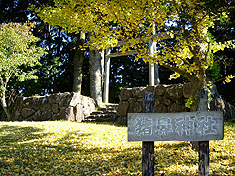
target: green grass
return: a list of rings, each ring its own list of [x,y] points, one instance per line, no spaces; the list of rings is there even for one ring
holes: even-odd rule
[[[81,176],[108,175],[141,175],[142,167],[142,149],[141,142],[127,142],[127,128],[106,124],[79,123],[63,121],[56,121],[54,122],[0,122],[0,175],[77,175]],[[198,175],[198,153],[191,149],[189,142],[155,142],[155,175]],[[235,123],[226,123],[225,125],[225,138],[221,141],[210,141],[210,175],[235,175]]]

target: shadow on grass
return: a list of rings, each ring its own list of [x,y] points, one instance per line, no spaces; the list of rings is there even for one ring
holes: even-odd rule
[[[13,143],[19,142],[31,140],[41,138],[46,136],[50,134],[46,133],[42,133],[42,129],[34,127],[30,127],[14,126],[3,125],[2,127],[1,125],[0,132],[2,133],[0,137],[1,144],[2,143],[8,143],[15,142]]]
[[[70,166],[66,166],[66,160],[73,161],[71,156],[75,153],[79,153],[79,151],[86,151],[80,144],[76,149],[72,147],[71,142],[65,142],[71,140],[70,134],[71,136],[74,133],[68,133],[65,137],[55,141],[46,141],[47,136],[53,135],[53,133],[49,133],[40,128],[34,127],[28,127],[4,125],[0,127],[0,141],[1,145],[0,152],[0,175],[19,175],[23,174],[30,175],[42,175],[50,173],[49,175],[54,175],[58,170],[57,168],[61,169],[66,168],[67,172],[70,170]],[[76,138],[86,138],[91,134],[81,133]],[[61,172],[61,175],[74,175],[72,174],[65,174]]]
[[[3,126],[0,130],[0,132],[4,131],[0,137],[1,142],[0,157],[0,175],[72,175],[85,176],[108,175],[141,175],[142,167],[142,150],[141,145],[128,148],[117,148],[114,144],[111,148],[103,146],[94,146],[90,133],[72,132],[68,132],[60,138],[55,140],[51,139],[50,140],[42,139],[53,134],[54,133],[46,133],[43,129],[31,127],[7,126]],[[187,155],[187,148],[189,144],[186,141],[181,143],[163,143],[155,148],[155,175],[183,175],[180,169],[176,170],[172,169],[168,174],[165,170],[165,168],[175,167],[176,163],[179,165],[188,166],[197,165],[197,162],[195,154]],[[199,175],[196,173],[188,172],[188,175]],[[220,170],[220,174],[226,171],[224,170]]]
[[[2,175],[11,175],[8,173],[4,173],[3,169],[4,170],[8,170],[10,166],[14,165],[14,162],[18,163],[19,161],[15,159],[18,154],[22,155],[27,149],[20,145],[20,148],[18,144],[18,143],[25,142],[43,137],[44,136],[48,134],[39,133],[41,134],[35,134],[35,133],[43,131],[41,129],[30,127],[12,126],[6,125],[2,125],[0,129],[0,141],[1,145],[0,152],[0,170]]]

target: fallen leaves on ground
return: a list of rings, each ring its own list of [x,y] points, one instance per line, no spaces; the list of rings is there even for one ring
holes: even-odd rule
[[[79,123],[63,121],[50,121],[46,122],[0,122],[0,175],[77,175],[81,176],[118,175],[142,175],[142,146],[141,142],[127,142],[127,127],[119,127],[114,125],[106,124]],[[198,175],[198,153],[191,149],[189,142],[155,142],[155,175]],[[225,135],[224,140],[218,141],[210,141],[210,175],[235,175],[235,124],[226,122],[225,125]]]

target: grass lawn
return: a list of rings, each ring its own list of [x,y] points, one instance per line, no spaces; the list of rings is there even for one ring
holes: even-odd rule
[[[88,176],[103,175],[141,175],[142,169],[142,149],[141,142],[127,142],[127,128],[106,124],[79,123],[63,121],[49,121],[47,122],[0,122],[0,175],[70,175]],[[191,149],[189,142],[155,142],[155,175],[198,175],[198,153]],[[231,123],[225,122],[225,136],[223,141],[210,141],[210,175],[235,175],[235,123]]]

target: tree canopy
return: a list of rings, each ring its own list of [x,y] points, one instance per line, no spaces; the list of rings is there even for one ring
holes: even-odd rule
[[[9,117],[7,110],[7,105],[6,100],[5,93],[8,88],[9,81],[13,76],[17,77],[19,81],[21,81],[29,79],[36,78],[35,74],[34,76],[35,70],[31,67],[39,63],[38,60],[45,53],[44,49],[35,45],[35,44],[39,39],[32,35],[32,29],[35,24],[31,23],[20,24],[18,23],[4,23],[0,25],[0,66],[1,64],[0,71],[0,97],[1,103],[8,117]],[[28,68],[26,72],[24,68]]]
[[[138,56],[152,63],[156,62],[176,72],[172,77],[184,76],[194,84],[194,93],[206,85],[206,76],[205,72],[214,62],[212,54],[227,47],[234,47],[232,40],[224,42],[218,42],[212,38],[207,29],[214,27],[214,21],[220,18],[226,19],[228,10],[234,7],[231,1],[210,1],[188,0],[177,0],[173,1],[169,0],[146,0],[138,1],[106,0],[102,1],[88,0],[77,1],[73,0],[59,0],[61,1],[54,0],[55,6],[51,6],[37,9],[36,11],[42,19],[56,27],[61,27],[69,32],[88,31],[94,33],[87,44],[90,47],[101,48],[114,47],[121,39],[128,44],[124,46],[120,50],[125,51],[133,48],[138,51]],[[149,41],[152,40],[152,34],[157,33],[162,33],[164,32],[174,35],[174,39],[166,41],[159,35],[157,42],[157,51],[152,55],[149,54]]]

